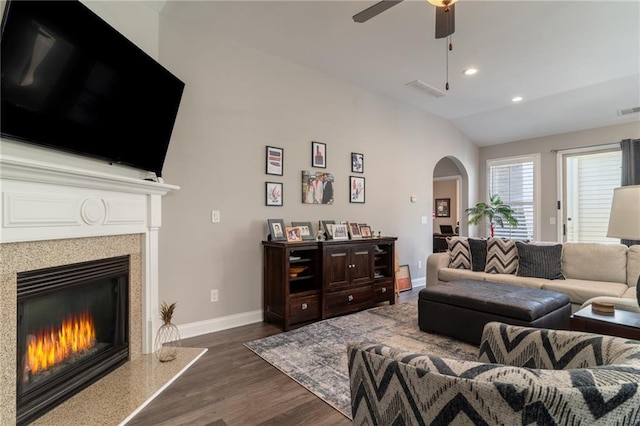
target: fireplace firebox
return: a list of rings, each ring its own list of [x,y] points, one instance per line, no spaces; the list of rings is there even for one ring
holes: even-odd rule
[[[129,288],[129,256],[118,257],[18,273],[17,280],[18,309],[17,330],[17,424],[27,424],[104,376],[126,362],[129,357],[128,308]]]

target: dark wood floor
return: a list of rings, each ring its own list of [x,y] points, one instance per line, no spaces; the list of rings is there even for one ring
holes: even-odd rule
[[[208,425],[212,426],[289,425],[350,425],[351,421],[336,410],[245,347],[243,343],[281,332],[279,328],[269,324],[258,323],[183,340],[183,346],[209,348],[204,355],[127,424],[130,425]],[[397,303],[411,301],[417,298],[419,288],[401,293]]]

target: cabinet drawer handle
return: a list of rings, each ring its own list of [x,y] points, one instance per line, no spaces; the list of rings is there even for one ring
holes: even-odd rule
[[[301,305],[301,309],[304,310],[308,309],[308,304],[306,303],[302,303]]]
[[[383,287],[381,290],[382,293],[386,293],[387,289],[386,287]]]
[[[354,300],[354,297],[351,295],[348,296],[348,301],[351,302]]]

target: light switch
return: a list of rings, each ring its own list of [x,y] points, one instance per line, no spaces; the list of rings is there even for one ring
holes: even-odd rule
[[[211,219],[212,223],[219,223],[220,221],[220,211],[218,210],[213,210],[211,215]]]

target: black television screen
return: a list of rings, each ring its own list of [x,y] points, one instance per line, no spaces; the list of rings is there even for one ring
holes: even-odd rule
[[[50,147],[154,172],[160,177],[183,91],[184,83],[77,0],[71,1],[14,1],[7,2],[3,19],[0,43],[1,91],[1,114],[0,129],[3,137]]]

